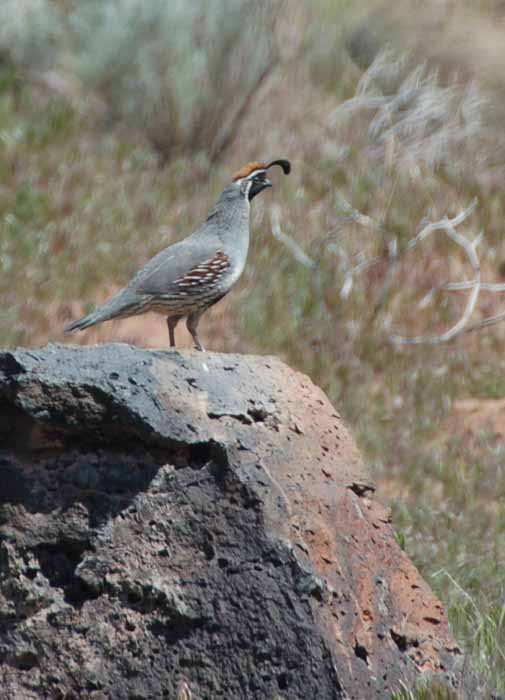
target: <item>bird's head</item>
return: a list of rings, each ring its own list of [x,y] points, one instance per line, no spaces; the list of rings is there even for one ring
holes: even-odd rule
[[[290,173],[291,165],[289,161],[285,159],[279,159],[266,164],[256,161],[248,163],[235,174],[232,181],[238,186],[242,195],[250,201],[263,190],[267,188],[272,187],[272,183],[267,179],[267,170],[273,166],[278,165],[286,175]]]

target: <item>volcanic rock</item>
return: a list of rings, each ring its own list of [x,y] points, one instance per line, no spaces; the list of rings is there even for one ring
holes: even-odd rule
[[[399,683],[433,675],[449,685],[458,685],[461,654],[451,635],[442,606],[395,540],[388,510],[374,498],[374,486],[348,431],[328,399],[310,380],[273,358],[171,351],[149,351],[120,344],[97,347],[50,346],[43,349],[0,352],[0,700],[78,699],[153,700],[209,699],[357,700],[388,699]]]

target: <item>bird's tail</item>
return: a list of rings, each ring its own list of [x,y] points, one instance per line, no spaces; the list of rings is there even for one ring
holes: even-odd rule
[[[82,330],[109,320],[139,313],[143,307],[137,298],[125,293],[126,289],[122,291],[89,314],[80,319],[69,324],[64,329],[64,333],[70,333],[74,331]]]
[[[98,313],[99,309],[98,309],[84,317],[65,326],[64,331],[66,333],[70,333],[79,330],[83,330],[92,326],[100,323],[109,319]]]

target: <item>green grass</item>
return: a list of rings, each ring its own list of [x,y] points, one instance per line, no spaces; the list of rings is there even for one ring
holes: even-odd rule
[[[435,683],[415,688],[411,688],[406,684],[398,691],[393,693],[392,700],[457,700],[455,692],[443,685],[436,683]]]

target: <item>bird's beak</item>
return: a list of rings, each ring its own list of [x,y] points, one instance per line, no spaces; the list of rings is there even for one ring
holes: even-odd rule
[[[272,187],[272,183],[266,178],[261,179],[257,179],[253,180],[251,186],[249,190],[249,200],[251,200],[257,195],[265,189]]]

